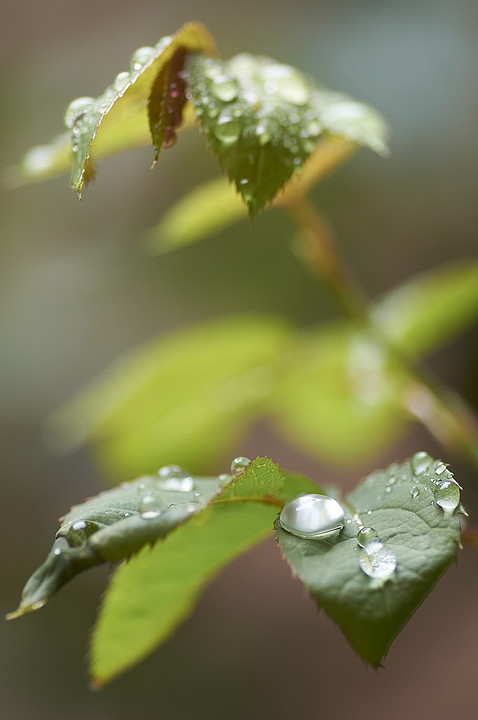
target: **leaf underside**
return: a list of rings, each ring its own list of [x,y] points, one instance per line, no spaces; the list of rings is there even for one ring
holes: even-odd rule
[[[386,470],[373,473],[345,498],[346,520],[343,530],[338,534],[308,539],[297,538],[277,525],[277,537],[282,553],[318,605],[337,623],[360,656],[369,664],[378,666],[386,654],[394,638],[455,558],[457,546],[461,543],[460,506],[448,511],[443,510],[437,501],[441,483],[452,483],[452,492],[458,492],[451,474],[440,461],[431,461],[423,472],[413,471],[414,458],[410,462],[391,466]],[[397,569],[382,577],[365,574],[360,565],[366,554],[357,541],[357,535],[361,527],[370,527],[376,531],[387,563],[394,557]],[[413,457],[428,457],[424,452]]]

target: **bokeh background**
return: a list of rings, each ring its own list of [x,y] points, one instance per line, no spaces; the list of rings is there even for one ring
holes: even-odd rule
[[[364,151],[314,191],[314,200],[333,226],[341,250],[371,297],[414,274],[442,263],[476,255],[478,208],[476,197],[478,78],[477,6],[473,0],[296,0],[292,3],[240,1],[67,0],[17,1],[1,6],[1,167],[14,164],[26,149],[61,132],[64,108],[74,96],[100,94],[139,45],[152,44],[190,19],[202,20],[216,38],[224,58],[243,51],[269,55],[298,66],[328,85],[377,106],[392,127],[392,158],[386,162]],[[155,259],[144,253],[143,234],[183,192],[218,172],[197,133],[188,133],[150,173],[151,148],[136,150],[101,163],[97,180],[79,204],[65,177],[13,191],[2,191],[0,257],[0,411],[2,484],[1,613],[14,609],[25,578],[44,557],[56,526],[56,517],[76,501],[101,489],[103,481],[87,450],[60,457],[44,442],[44,418],[123,352],[171,328],[236,311],[275,311],[304,325],[334,316],[334,308],[290,252],[290,233],[276,210],[263,214],[251,228],[246,221],[195,247]],[[392,646],[383,671],[367,670],[329,620],[319,615],[269,541],[226,569],[205,594],[192,618],[152,658],[99,693],[88,691],[84,659],[88,635],[109,572],[103,567],[74,580],[42,613],[0,626],[0,712],[7,720],[119,719],[142,713],[167,720],[199,718],[314,718],[363,713],[369,718],[474,716],[476,705],[478,559],[475,550],[466,550]],[[422,449],[443,455],[423,429],[416,427],[383,456],[341,474],[296,451],[261,423],[244,437],[236,454],[269,454],[286,467],[311,474],[318,482],[339,481],[346,489],[370,469]],[[477,405],[478,334],[472,330],[430,360],[433,371]],[[471,514],[478,509],[477,479],[457,458],[448,458],[465,488],[464,500]],[[222,457],[212,471],[224,471],[230,459]]]

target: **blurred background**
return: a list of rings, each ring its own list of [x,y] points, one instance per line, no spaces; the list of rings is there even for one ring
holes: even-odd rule
[[[372,298],[413,275],[445,262],[476,256],[478,209],[476,194],[478,87],[477,7],[473,0],[297,0],[293,3],[204,0],[175,2],[106,0],[44,0],[41,4],[17,0],[1,7],[1,167],[13,165],[27,149],[61,132],[63,111],[73,97],[100,94],[139,46],[152,44],[190,19],[202,20],[216,38],[223,58],[242,51],[270,55],[303,69],[327,85],[375,106],[390,122],[392,158],[386,162],[364,150],[314,191],[314,201],[333,226],[339,248]],[[2,193],[0,257],[0,412],[3,510],[1,554],[2,578],[1,613],[14,609],[27,576],[44,558],[56,528],[56,518],[73,503],[100,490],[104,481],[86,449],[69,456],[56,455],[44,442],[43,419],[122,353],[174,327],[233,312],[274,312],[306,325],[334,317],[334,308],[290,252],[291,231],[276,210],[264,214],[250,227],[246,221],[192,248],[154,259],[146,255],[142,238],[164,211],[188,189],[218,173],[198,133],[186,133],[151,173],[152,148],[138,149],[100,163],[97,179],[79,204],[65,177]],[[382,671],[367,670],[332,623],[318,612],[279,557],[272,539],[228,567],[206,592],[192,618],[154,656],[98,694],[88,690],[84,657],[98,602],[109,574],[103,567],[74,580],[43,612],[0,627],[0,711],[9,720],[80,718],[121,720],[142,711],[167,720],[198,718],[301,718],[364,712],[369,719],[473,714],[477,700],[475,676],[478,640],[476,551],[466,550],[394,643]],[[380,458],[340,473],[297,451],[265,424],[258,424],[244,437],[235,454],[269,454],[284,467],[307,473],[321,483],[336,481],[347,489],[369,470],[423,449],[444,455],[418,425]],[[475,328],[431,358],[430,367],[477,406],[478,335]],[[477,478],[456,458],[447,457],[464,488],[464,502],[471,514],[478,508]],[[226,470],[230,458],[221,458],[211,472]]]

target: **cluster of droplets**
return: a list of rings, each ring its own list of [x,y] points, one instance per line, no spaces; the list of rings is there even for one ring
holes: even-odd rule
[[[175,507],[178,503],[172,502],[168,497],[168,493],[183,493],[194,496],[187,498],[188,502],[179,504],[188,513],[197,511],[202,503],[203,499],[201,493],[197,492],[195,481],[186,470],[176,465],[169,465],[161,468],[152,482],[139,482],[138,489],[141,495],[139,510],[141,517],[146,520],[154,519],[168,511],[171,507]]]
[[[314,92],[309,80],[296,69],[265,58],[241,54],[226,62],[208,58],[198,58],[192,66],[190,74],[190,87],[196,115],[201,119],[201,130],[206,132],[211,142],[220,145],[223,154],[237,147],[240,152],[240,176],[234,178],[239,189],[246,199],[251,181],[262,161],[261,152],[273,145],[274,158],[279,158],[289,172],[300,169],[308,154],[313,151],[322,128],[316,109],[310,102]]]
[[[434,497],[431,503],[436,505],[446,513],[452,513],[456,511],[464,512],[461,502],[461,487],[454,479],[452,474],[447,468],[445,464],[439,461],[434,461],[432,457],[426,452],[419,452],[414,454],[410,461],[411,467],[415,476],[424,476],[426,480],[431,483],[431,487]],[[413,498],[419,497],[420,488],[415,485],[409,490]]]
[[[78,152],[80,138],[84,134],[93,132],[104,114],[108,112],[115,101],[122,96],[127,89],[138,77],[143,71],[172,41],[172,37],[166,36],[159,41],[155,47],[141,47],[136,50],[131,57],[129,65],[129,70],[118,73],[111,85],[107,87],[103,94],[97,98],[87,97],[81,97],[74,100],[70,103],[65,112],[64,119],[65,124],[72,134],[72,149],[74,153]]]

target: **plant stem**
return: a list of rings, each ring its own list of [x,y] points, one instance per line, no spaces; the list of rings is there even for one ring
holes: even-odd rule
[[[435,378],[395,344],[373,317],[370,305],[363,291],[358,286],[336,250],[326,225],[305,196],[297,196],[286,206],[299,230],[302,253],[310,270],[318,278],[348,317],[359,325],[373,332],[394,361],[410,380],[402,401],[405,410],[415,418],[422,422],[439,443],[463,455],[474,468],[478,471],[478,425],[476,417],[464,400],[451,390],[442,386]]]

